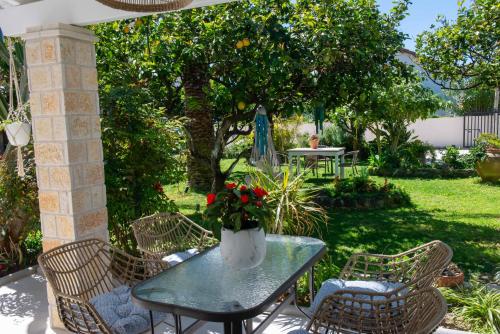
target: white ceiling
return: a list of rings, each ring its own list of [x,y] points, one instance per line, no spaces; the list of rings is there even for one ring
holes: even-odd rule
[[[94,0],[0,0],[0,27],[6,36],[18,36],[26,32],[28,28],[57,23],[71,24],[79,26],[84,26],[97,23],[106,22],[149,15],[148,13],[140,13],[117,10],[106,6]],[[186,9],[207,6],[239,0],[194,0]]]
[[[26,4],[32,2],[39,1],[41,0],[0,0],[0,9],[16,6]]]

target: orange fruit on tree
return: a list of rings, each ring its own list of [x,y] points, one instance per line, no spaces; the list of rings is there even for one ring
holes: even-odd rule
[[[237,108],[240,110],[244,110],[246,106],[245,102],[241,101],[239,102],[238,103]]]
[[[243,41],[242,40],[244,46],[247,47],[250,45],[250,40],[248,38],[244,38]]]
[[[130,28],[127,24],[127,26],[125,26],[123,30],[126,34],[130,32]]]
[[[236,48],[239,49],[243,48],[244,46],[243,41],[238,41],[236,44]]]

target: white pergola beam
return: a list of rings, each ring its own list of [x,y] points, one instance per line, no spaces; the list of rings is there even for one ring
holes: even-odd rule
[[[28,28],[46,25],[56,23],[62,23],[80,26],[144,16],[151,14],[145,13],[131,12],[110,8],[94,0],[43,0],[27,4],[0,9],[0,26],[5,36],[18,36],[26,32]],[[214,5],[233,1],[235,0],[193,0],[193,3],[185,9]]]

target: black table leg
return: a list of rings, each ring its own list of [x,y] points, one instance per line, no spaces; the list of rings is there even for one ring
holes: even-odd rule
[[[309,275],[309,282],[310,298],[311,306],[313,302],[315,297],[315,293],[314,278],[314,265],[313,265],[310,270]]]
[[[151,310],[149,310],[150,324],[151,329],[151,333],[154,334],[154,329],[153,314]]]
[[[224,325],[224,334],[242,334],[243,332],[243,322],[241,321],[234,321],[230,322],[225,322]]]
[[[181,316],[179,315],[174,315],[175,325],[175,333],[178,334],[182,334],[182,329]]]

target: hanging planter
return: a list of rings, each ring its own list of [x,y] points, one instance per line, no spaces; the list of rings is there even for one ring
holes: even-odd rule
[[[194,0],[96,0],[99,2],[109,7],[122,10],[138,12],[159,12],[172,11],[179,10],[186,7],[191,4]]]
[[[30,140],[31,134],[31,126],[29,123],[17,121],[17,122],[10,123],[5,125],[5,131],[10,144],[16,147],[20,147],[28,145]]]
[[[9,64],[9,110],[7,120],[3,122],[2,127],[5,129],[10,145],[17,147],[17,169],[19,177],[24,177],[25,175],[24,164],[22,154],[22,147],[29,144],[31,133],[31,127],[28,115],[28,103],[23,103],[22,100],[13,53],[14,48],[11,39],[8,40]]]

